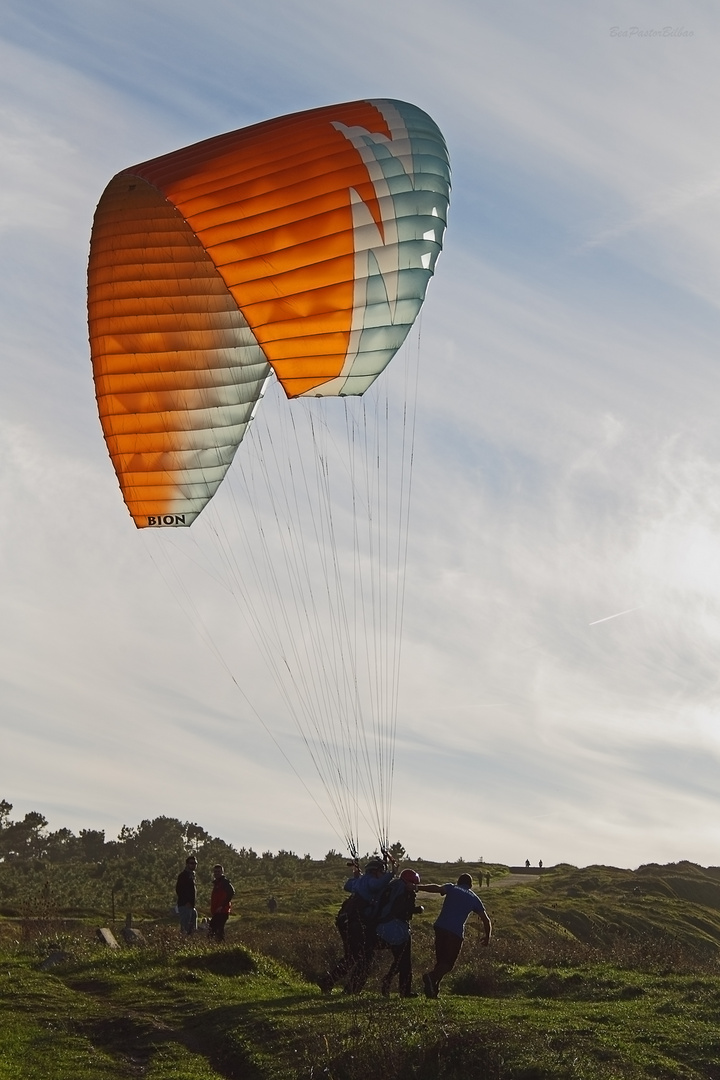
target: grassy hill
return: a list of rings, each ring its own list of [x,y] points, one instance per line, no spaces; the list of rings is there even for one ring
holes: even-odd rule
[[[148,1080],[275,1080],[305,1077],[346,1080],[379,1076],[426,1080],[456,1077],[496,1080],[547,1080],[655,1077],[720,1080],[720,870],[684,863],[627,870],[601,866],[548,868],[540,875],[510,875],[507,866],[412,861],[425,881],[453,881],[460,872],[491,874],[491,887],[479,890],[495,926],[490,949],[482,949],[476,928],[470,926],[461,959],[437,1001],[386,999],[379,994],[379,978],[390,962],[383,953],[363,995],[321,995],[314,982],[340,950],[333,923],[347,869],[340,855],[316,861],[285,854],[283,873],[266,857],[264,869],[234,870],[237,898],[225,946],[210,946],[201,935],[183,942],[168,911],[171,895],[167,878],[134,902],[135,923],[146,937],[147,947],[110,951],[95,940],[95,928],[109,923],[109,908],[95,892],[92,911],[59,903],[49,889],[5,906],[0,930],[0,1080],[25,1074],[55,1080],[144,1077]],[[413,922],[414,971],[430,967],[433,920],[439,898],[426,896],[426,911]],[[24,872],[7,864],[0,866],[0,882],[10,894],[9,874]],[[208,891],[208,859],[201,861],[201,895]],[[43,879],[38,869],[25,872],[25,883]],[[272,916],[266,907],[271,892],[279,908]],[[168,901],[161,909],[153,900],[164,891]]]

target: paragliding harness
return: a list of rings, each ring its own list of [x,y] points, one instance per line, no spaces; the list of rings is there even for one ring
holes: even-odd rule
[[[353,892],[350,896],[345,899],[341,905],[335,920],[336,926],[341,933],[343,926],[347,926],[351,920],[362,920],[362,910],[366,905],[360,896]]]
[[[354,892],[344,900],[340,907],[335,922],[340,933],[352,922],[358,922],[362,925],[366,933],[374,932],[387,889],[385,889],[379,898],[372,901],[367,900],[359,894]]]

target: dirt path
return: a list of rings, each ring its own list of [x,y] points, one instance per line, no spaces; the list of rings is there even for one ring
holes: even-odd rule
[[[491,877],[490,888],[505,888],[518,885],[531,883],[534,879],[533,875],[517,874],[511,873],[498,878]]]

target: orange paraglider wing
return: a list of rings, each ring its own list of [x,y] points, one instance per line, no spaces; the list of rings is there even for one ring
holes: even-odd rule
[[[330,106],[273,120],[208,140],[123,171],[108,185],[95,214],[89,268],[89,326],[97,399],[104,433],[126,502],[137,525],[189,525],[218,487],[244,434],[271,367],[288,395],[338,396],[363,393],[402,344],[420,308],[442,244],[449,197],[449,166],[444,141],[434,122],[418,108],[399,101],[373,100]]]

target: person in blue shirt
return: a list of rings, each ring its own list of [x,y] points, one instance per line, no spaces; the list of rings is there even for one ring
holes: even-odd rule
[[[381,858],[373,858],[367,864],[363,874],[357,864],[353,876],[346,881],[343,887],[350,895],[343,903],[334,922],[343,942],[343,957],[317,981],[322,993],[329,993],[339,980],[348,975],[347,992],[358,993],[365,985],[375,945],[375,920],[379,901],[386,887],[394,879],[394,871],[387,871]]]
[[[480,899],[472,890],[472,877],[468,874],[462,874],[455,885],[449,883],[442,885],[432,884],[418,885],[416,890],[441,894],[444,898],[440,913],[434,924],[436,962],[434,968],[422,976],[426,997],[437,998],[441,979],[453,969],[460,953],[464,938],[465,925],[469,916],[473,912],[477,913],[481,919],[485,929],[484,946],[488,945],[492,929],[490,920]]]

